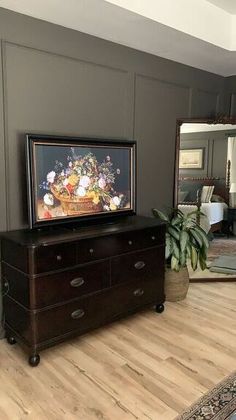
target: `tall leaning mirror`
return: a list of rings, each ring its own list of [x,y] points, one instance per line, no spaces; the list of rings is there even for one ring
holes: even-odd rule
[[[227,278],[230,273],[236,277],[236,243],[235,239],[236,211],[236,119],[222,118],[217,120],[201,119],[182,119],[177,121],[175,178],[174,199],[174,206],[179,208],[185,215],[198,208],[202,214],[198,213],[197,220],[199,224],[205,231],[213,239],[209,249],[211,260],[216,261],[216,257],[223,257],[223,272],[220,271],[222,267],[217,268],[219,274],[199,273],[193,275],[197,277],[215,277],[217,281],[219,276]],[[225,255],[233,255],[233,259],[225,261]],[[214,238],[221,238],[221,242],[217,242]]]

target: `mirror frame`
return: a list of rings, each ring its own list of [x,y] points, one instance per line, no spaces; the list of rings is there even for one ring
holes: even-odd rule
[[[174,207],[177,207],[178,203],[178,188],[179,168],[179,161],[180,139],[180,134],[181,126],[185,123],[195,123],[212,125],[223,124],[232,124],[236,126],[236,117],[219,116],[218,118],[187,118],[177,119],[176,124],[176,131],[175,154],[175,160],[174,181],[173,204]]]

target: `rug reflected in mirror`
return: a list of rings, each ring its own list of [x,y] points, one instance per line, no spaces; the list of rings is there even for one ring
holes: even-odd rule
[[[215,238],[210,242],[210,246],[208,251],[207,260],[207,265],[209,268],[218,257],[225,255],[236,255],[236,237],[232,238]],[[223,281],[227,280],[236,281],[236,274],[231,274],[215,272],[212,272],[208,269],[203,271],[199,268],[195,271],[192,270],[190,264],[188,264],[188,269],[190,282],[211,281]]]
[[[193,405],[182,414],[178,416],[175,420],[236,420],[236,371],[234,372],[201,398]]]

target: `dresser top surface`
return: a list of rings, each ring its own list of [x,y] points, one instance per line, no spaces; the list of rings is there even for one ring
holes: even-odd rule
[[[84,226],[73,227],[59,227],[47,228],[39,230],[38,229],[32,230],[18,230],[6,232],[1,234],[1,239],[6,239],[23,246],[32,247],[44,246],[75,241],[90,238],[116,234],[131,231],[161,226],[165,225],[165,223],[154,218],[141,216],[130,216],[128,217],[109,222]]]

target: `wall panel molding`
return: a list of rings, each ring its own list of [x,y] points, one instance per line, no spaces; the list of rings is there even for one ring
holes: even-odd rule
[[[9,206],[9,229],[16,229],[27,224],[26,197],[26,182],[24,156],[24,141],[25,133],[30,132],[56,134],[118,138],[132,137],[133,127],[132,117],[133,113],[133,77],[130,72],[118,69],[111,66],[103,66],[56,54],[51,54],[40,50],[5,42],[5,70],[4,80],[6,103],[5,101],[7,140],[7,186]]]
[[[126,73],[129,71],[123,68],[97,62],[90,60],[81,59],[68,54],[60,54],[56,52],[47,50],[45,49],[34,47],[33,46],[22,43],[23,44],[9,41],[6,39],[2,40],[2,44],[6,46],[12,46],[26,49],[31,50],[36,52],[55,56],[61,58],[59,57],[63,58],[82,63],[98,67],[106,68],[112,70],[119,72]]]
[[[1,65],[0,66],[0,231],[6,231],[8,226],[7,220],[8,210],[7,202],[8,204],[7,187],[6,170],[7,166],[6,153],[6,113],[5,92],[4,75],[5,71],[4,52],[4,45],[1,41],[0,56],[0,61]]]
[[[190,88],[184,84],[178,84],[139,74],[136,78],[135,99],[135,136],[138,141],[138,159],[141,163],[138,167],[138,206],[139,212],[143,212],[147,215],[151,215],[151,209],[156,206],[156,201],[159,200],[159,208],[173,206],[173,194],[175,151],[176,119],[188,115]]]
[[[236,92],[232,92],[230,98],[230,117],[235,117],[236,113]]]

